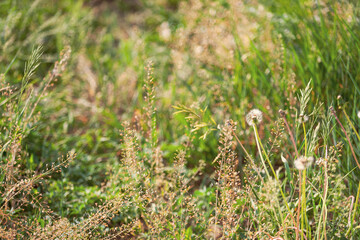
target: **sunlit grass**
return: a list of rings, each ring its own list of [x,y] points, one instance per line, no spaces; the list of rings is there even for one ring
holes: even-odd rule
[[[358,221],[360,184],[359,153],[360,41],[360,5],[355,1],[248,1],[222,0],[200,1],[195,0],[109,1],[43,1],[4,0],[0,2],[0,103],[2,116],[0,123],[0,239],[357,239],[360,234]]]

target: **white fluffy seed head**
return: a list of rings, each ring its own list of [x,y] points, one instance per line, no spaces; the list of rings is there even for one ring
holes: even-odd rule
[[[263,117],[263,116],[262,112],[258,109],[252,109],[246,116],[246,121],[249,126],[253,126],[255,124],[254,120],[256,120],[259,124],[262,121]]]
[[[299,118],[299,123],[304,123],[308,121],[309,119],[310,118],[306,115],[300,115]]]
[[[360,111],[358,111],[357,114],[358,118],[360,118]]]
[[[300,159],[299,157],[298,159],[296,159],[294,163],[296,169],[297,168],[299,170],[304,170],[305,169],[305,165],[304,164]]]
[[[312,156],[310,157],[301,156],[297,158],[294,162],[295,168],[297,168],[299,170],[305,170],[307,168],[313,163],[314,159]]]

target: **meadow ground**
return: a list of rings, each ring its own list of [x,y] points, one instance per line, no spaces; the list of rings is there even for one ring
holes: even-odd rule
[[[359,239],[360,145],[360,2],[353,0],[242,0],[84,0],[80,1],[64,0],[1,0],[0,9],[0,239],[302,239]]]

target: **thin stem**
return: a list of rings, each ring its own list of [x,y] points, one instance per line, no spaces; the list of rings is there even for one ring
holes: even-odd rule
[[[330,110],[339,124],[342,129],[342,130],[344,133],[350,146],[351,151],[353,156],[355,160],[357,165],[359,168],[360,170],[360,165],[357,159],[351,143],[348,134],[347,134],[345,129],[338,118],[335,111],[333,107],[330,107]]]
[[[324,172],[324,189],[323,202],[320,217],[317,229],[317,235],[319,240],[322,240],[322,236],[324,235],[326,240],[326,230],[327,212],[326,203],[328,187],[328,183],[327,166],[327,145],[326,147],[325,153]],[[321,223],[323,220],[323,228],[322,235],[320,235],[320,229]]]
[[[292,142],[296,153],[297,158],[299,156],[295,140],[291,130],[290,129],[289,125],[286,119],[285,113],[284,111],[280,109],[279,112],[283,119],[286,126]]]
[[[350,206],[350,208],[348,218],[348,225],[349,227],[352,223],[351,222],[352,218],[351,220],[352,211],[355,199],[355,198],[354,196],[350,196],[349,195],[348,200],[351,199]]]
[[[354,213],[352,220],[352,226],[355,221],[355,217],[358,204],[359,200],[360,190],[360,182],[359,185],[356,198],[355,202]]]
[[[304,134],[305,148],[305,157],[307,157],[307,141],[306,132],[305,123],[304,122],[302,123]]]
[[[263,146],[260,138],[255,124],[254,125],[254,130],[256,135],[257,143],[259,143],[269,165],[271,169],[275,179],[276,179],[276,182],[279,182],[279,180],[268,156]],[[283,198],[283,200],[290,214],[292,215],[292,213],[286,199],[284,192],[282,190],[281,183],[280,186],[280,191]],[[260,148],[259,151],[260,153]],[[260,155],[261,157],[261,152]],[[265,168],[266,170],[266,165]]]
[[[255,170],[259,177],[262,182],[263,182],[263,180],[259,171],[252,158],[247,151],[235,133],[233,129],[232,130],[233,135],[239,144],[242,149],[245,153],[247,157],[250,161]]]
[[[360,141],[360,136],[356,130],[353,124],[350,120],[345,110],[343,108],[343,112],[345,115],[347,120],[354,131],[359,141]]]
[[[300,225],[300,217],[301,201],[301,192],[300,187],[302,180],[301,170],[299,170],[299,196],[297,210],[297,215],[296,220],[297,218],[296,225],[297,223],[296,239],[297,240],[299,239],[299,234],[298,229]]]
[[[265,171],[268,177],[270,178],[270,175],[268,171],[264,160],[262,155],[261,150],[260,144],[259,141],[261,140],[257,138],[259,138],[256,126],[257,125],[253,124],[254,134],[255,132],[255,138],[256,142],[260,157],[261,160]],[[276,179],[276,174],[274,174],[275,176]]]
[[[302,175],[301,192],[302,195],[301,200],[301,213],[302,211],[301,218],[301,228],[304,233],[305,226],[303,225],[305,225],[306,207],[306,197],[305,193],[306,177],[306,169],[305,169],[303,170],[302,171]],[[303,239],[303,235],[301,235],[301,239]]]
[[[302,194],[301,201],[301,228],[303,231],[304,233],[305,224],[306,208],[306,197],[305,193],[306,175],[306,169],[302,171],[302,182],[300,182],[301,186],[301,196]],[[307,157],[307,141],[305,124],[304,121],[302,124],[304,133],[305,147],[305,157]],[[303,235],[301,235],[301,239],[303,239]]]
[[[284,111],[280,109],[279,112],[280,116],[282,117],[284,122],[286,126],[295,150],[297,158],[299,155],[294,137],[287,121],[286,116]],[[296,240],[300,239],[299,238],[299,225],[300,209],[301,191],[299,191],[299,197],[297,211],[297,219],[296,223],[297,225],[295,229],[296,236]],[[299,177],[300,175],[299,184],[301,183],[301,175],[299,170]]]
[[[346,234],[347,237],[351,232],[353,228],[353,224],[355,221],[355,217],[358,204],[360,192],[360,182],[359,184],[356,197],[354,210],[354,214],[353,214],[351,223],[349,228]]]
[[[216,187],[216,191],[215,208],[215,220],[214,224],[215,226],[217,225],[218,211],[219,194],[220,190],[220,186],[219,186],[222,173],[222,170],[224,162],[224,157],[222,156],[220,164],[219,175],[218,174],[218,179]],[[215,240],[216,232],[218,231],[214,231],[214,235],[213,236]]]
[[[255,133],[255,137],[259,153],[261,160],[264,166],[264,168],[269,178],[270,178],[270,175],[268,171],[264,160],[262,155],[261,150],[263,150],[263,152],[270,166],[276,180],[276,184],[278,181],[278,179],[274,170],[268,157],[268,156],[265,151],[261,142],[257,129],[256,124],[253,124],[253,128]],[[290,208],[289,208],[285,197],[283,193],[282,192],[281,187],[280,185],[280,189],[285,203],[288,208],[289,212],[290,210]],[[283,225],[284,221],[281,209],[279,206],[279,212],[281,219]],[[276,218],[276,215],[275,216]]]

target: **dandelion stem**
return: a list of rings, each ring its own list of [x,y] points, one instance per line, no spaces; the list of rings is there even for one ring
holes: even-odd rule
[[[279,182],[279,180],[268,156],[263,146],[260,138],[255,124],[253,125],[256,136],[257,142],[260,145],[263,152],[269,165],[271,169],[275,179],[276,179],[276,182]],[[280,188],[279,188],[284,202],[288,210],[293,218],[292,213],[288,204],[284,193],[282,189],[281,185],[280,183]],[[262,156],[260,148],[259,149],[259,150],[261,158],[262,158]],[[266,165],[265,167],[264,165],[266,172]],[[263,164],[265,165],[265,163]]]
[[[265,171],[268,177],[270,178],[270,175],[268,171],[264,160],[261,151],[262,153],[261,149],[259,141],[260,143],[260,141],[257,130],[256,126],[254,123],[253,127],[255,135],[255,138],[256,142],[260,157],[261,160]],[[276,174],[274,174],[275,176],[276,179]]]
[[[251,163],[259,177],[262,182],[263,182],[263,180],[259,171],[254,162],[252,158],[247,151],[235,133],[233,129],[232,132],[235,138],[239,144],[242,149],[245,153],[247,157]]]

